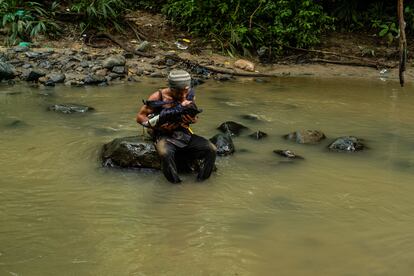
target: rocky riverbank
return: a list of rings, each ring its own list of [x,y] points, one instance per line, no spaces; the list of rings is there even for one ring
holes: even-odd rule
[[[59,45],[59,47],[47,48],[25,47],[17,46],[8,48],[0,46],[0,80],[12,84],[22,81],[26,81],[36,85],[54,86],[58,84],[70,86],[97,85],[109,85],[115,83],[129,81],[134,82],[139,81],[141,77],[165,78],[171,69],[178,68],[189,70],[195,79],[195,84],[201,84],[203,80],[213,78],[220,81],[232,80],[236,77],[248,77],[252,78],[272,76],[337,77],[375,79],[384,81],[398,79],[398,68],[389,69],[326,64],[280,62],[276,64],[262,64],[257,61],[249,61],[205,51],[195,54],[186,49],[163,49],[158,42],[150,43],[145,41],[135,46],[135,51],[128,51],[116,46],[101,48],[90,47],[81,42]],[[414,71],[409,67],[406,73],[406,82],[410,83],[414,77]]]

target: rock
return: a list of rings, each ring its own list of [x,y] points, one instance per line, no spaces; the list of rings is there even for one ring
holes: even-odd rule
[[[164,65],[165,63],[165,58],[161,56],[160,57],[159,55],[155,57],[150,63],[150,64],[155,65]]]
[[[253,114],[247,114],[239,116],[243,119],[251,121],[259,121],[260,119],[259,115]]]
[[[328,146],[328,147],[330,151],[343,152],[354,152],[361,151],[367,147],[364,145],[362,140],[356,137],[352,136],[346,136],[344,137],[340,137],[338,138]]]
[[[278,155],[282,157],[288,158],[291,159],[305,159],[301,156],[297,155],[292,151],[288,150],[274,150],[273,152]]]
[[[135,136],[133,137],[118,138],[104,145],[101,155],[101,159],[103,167],[139,168],[145,168],[160,169],[160,159],[152,141],[146,141],[139,137]]]
[[[254,72],[255,68],[255,65],[251,62],[246,60],[240,59],[234,63],[234,65],[235,67],[246,71]]]
[[[170,67],[175,65],[176,63],[176,61],[172,59],[166,59],[166,63],[165,61],[166,66],[169,66]]]
[[[17,119],[16,119],[9,122],[5,125],[5,126],[9,128],[18,128],[27,127],[28,125],[28,124],[21,120]]]
[[[62,83],[64,82],[66,78],[65,74],[59,73],[53,73],[51,74],[46,77],[50,78],[48,79],[54,83]]]
[[[52,105],[48,107],[48,110],[57,112],[65,114],[81,113],[85,113],[90,112],[96,110],[93,108],[88,106],[77,104],[73,104],[69,103],[67,104],[58,104]]]
[[[40,57],[42,54],[38,52],[28,51],[24,54],[29,58],[34,59]]]
[[[50,87],[54,87],[55,86],[55,82],[54,82],[50,79],[49,79],[45,81],[44,84],[46,86]]]
[[[29,47],[27,46],[17,46],[12,49],[17,53],[24,52],[25,52],[29,50]]]
[[[218,134],[211,138],[210,141],[216,146],[217,150],[217,155],[223,156],[230,155],[234,153],[235,149],[231,136],[227,133],[223,134]]]
[[[122,78],[126,76],[124,74],[120,74],[111,72],[111,73],[108,74],[108,75],[111,79]]]
[[[140,82],[139,78],[135,76],[129,76],[127,80],[131,82]]]
[[[123,66],[126,64],[126,60],[124,56],[111,56],[103,61],[102,65],[104,68],[111,69],[116,66]]]
[[[130,59],[134,58],[134,54],[130,52],[126,52],[126,50],[123,54],[123,55],[126,59]]]
[[[37,69],[31,69],[24,72],[23,73],[21,77],[23,80],[28,81],[39,81],[37,80],[41,77],[44,77],[46,75],[45,72],[42,71]]]
[[[166,76],[166,74],[162,72],[154,72],[150,74],[150,77],[155,78],[165,78]]]
[[[286,139],[301,144],[315,144],[326,138],[326,136],[321,131],[315,130],[299,130],[288,134],[283,137]]]
[[[104,68],[105,69],[102,69],[96,70],[95,74],[98,76],[103,76],[103,77],[107,75],[108,71],[108,70]]]
[[[248,136],[254,139],[259,140],[264,138],[268,136],[267,134],[261,131],[257,131],[253,133]]]
[[[112,68],[112,72],[115,73],[120,74],[124,74],[125,72],[125,67],[123,66],[115,66]]]
[[[22,65],[23,70],[24,69],[28,69],[32,67],[32,65],[27,63],[26,63]]]
[[[217,128],[220,130],[225,133],[228,132],[232,135],[234,136],[238,136],[241,132],[248,129],[248,128],[243,125],[236,122],[230,121],[228,121],[223,123]]]
[[[233,79],[233,76],[229,74],[220,74],[220,73],[214,76],[214,78],[215,80],[220,81],[228,81]]]
[[[90,65],[88,61],[81,61],[80,64],[81,67],[84,68],[89,68]]]
[[[44,60],[42,61],[38,64],[39,69],[40,68],[47,69],[49,69],[53,66],[51,64],[48,60]]]
[[[105,77],[92,74],[90,74],[85,77],[83,82],[84,82],[85,85],[98,85],[102,83],[106,82],[106,78]]]
[[[3,80],[13,79],[15,76],[14,67],[6,62],[0,61],[0,81]]]
[[[39,83],[43,84],[49,79],[46,77],[40,77],[38,80]]]
[[[135,50],[140,52],[144,52],[148,51],[151,47],[151,45],[148,41],[144,41],[138,45]]]
[[[193,77],[191,81],[192,87],[194,87],[202,84],[206,82],[204,80],[199,78]]]

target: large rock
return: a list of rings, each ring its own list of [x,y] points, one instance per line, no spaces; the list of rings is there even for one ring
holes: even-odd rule
[[[85,85],[97,85],[108,82],[104,76],[101,76],[93,74],[86,75],[83,81]]]
[[[13,79],[15,76],[15,74],[13,66],[5,62],[0,61],[0,81],[4,79],[6,80],[11,79]]]
[[[234,136],[238,136],[241,132],[248,129],[248,128],[241,124],[233,121],[228,121],[223,123],[217,128],[220,130],[225,133],[228,132],[232,135]]]
[[[316,130],[299,130],[288,134],[283,137],[286,139],[301,144],[316,144],[320,142],[322,140],[326,138],[325,134],[320,131]]]
[[[52,105],[48,107],[48,110],[57,112],[65,114],[82,113],[86,113],[92,111],[94,111],[94,108],[92,107],[87,106],[78,104],[73,104],[70,103],[66,104],[58,104]]]
[[[328,146],[328,147],[330,151],[343,152],[355,152],[360,151],[366,148],[361,139],[358,138],[353,136],[346,136],[344,137],[340,137],[338,138]]]
[[[49,80],[53,82],[54,83],[64,83],[64,82],[66,78],[65,74],[59,73],[53,73],[47,76]]]
[[[160,159],[152,141],[146,141],[139,137],[135,136],[131,137],[118,138],[104,145],[101,156],[102,164],[105,167],[137,168],[145,168],[160,169]]]
[[[235,67],[246,71],[254,72],[255,68],[255,65],[251,62],[246,60],[240,59],[234,63],[234,65]]]
[[[22,74],[21,78],[26,81],[38,81],[38,79],[45,76],[46,74],[46,73],[40,70],[36,69],[31,69],[26,71]]]
[[[217,155],[223,156],[228,155],[234,154],[235,148],[230,134],[226,133],[224,134],[218,134],[211,138],[210,141],[216,146],[217,150]]]
[[[109,57],[103,61],[102,65],[104,68],[111,69],[116,66],[125,66],[126,62],[126,60],[124,56],[112,56],[110,57]]]

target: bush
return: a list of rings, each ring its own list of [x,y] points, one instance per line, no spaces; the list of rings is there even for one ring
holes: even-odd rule
[[[6,39],[6,44],[13,45],[20,41],[31,41],[31,38],[39,34],[45,34],[49,36],[53,36],[59,33],[59,26],[50,18],[53,16],[54,12],[58,5],[54,2],[51,7],[50,11],[47,13],[42,4],[34,1],[7,0],[0,0],[0,15],[1,19],[0,26],[5,29],[8,36]]]
[[[242,1],[228,0],[224,1],[220,0],[205,1],[201,0],[169,0],[162,10],[174,23],[186,29],[192,34],[216,40],[221,47],[230,51],[248,53],[252,50],[256,50],[264,46],[280,50],[282,45],[286,45],[302,47],[308,47],[318,43],[321,33],[333,27],[333,20],[324,13],[321,6],[314,1],[310,0],[246,0]]]
[[[78,0],[74,1],[70,8],[74,12],[85,15],[84,20],[80,24],[82,34],[86,30],[91,28],[94,29],[106,29],[109,27],[115,27],[119,31],[123,31],[120,25],[122,22],[122,16],[124,11],[126,7],[125,1],[119,0],[96,0],[92,1],[88,0]]]

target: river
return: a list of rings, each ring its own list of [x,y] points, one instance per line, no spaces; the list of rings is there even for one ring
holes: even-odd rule
[[[159,173],[128,170],[105,169],[100,166],[99,155],[102,145],[118,137],[143,134],[135,122],[135,115],[143,99],[166,82],[152,79],[132,84],[123,84],[106,87],[78,87],[32,88],[26,85],[0,86],[0,275],[302,275],[410,275],[414,270],[414,89],[410,84],[402,90],[395,81],[303,78],[277,78],[261,84],[248,79],[222,83],[210,81],[196,88],[198,105],[204,110],[193,129],[197,134],[210,137],[217,133],[216,126],[229,119],[245,124],[253,131],[260,130],[269,134],[265,139],[257,141],[248,137],[249,131],[235,139],[236,153],[232,156],[217,159],[218,170],[206,183],[196,183],[194,175],[184,175],[182,185],[172,185]],[[364,139],[368,150],[354,154],[330,153],[325,148],[335,137],[353,135]],[[319,145],[301,145],[283,140],[281,136],[297,129],[318,129],[326,133],[327,139]],[[78,103],[94,107],[96,112],[80,115],[63,115],[46,110],[48,105],[56,103]],[[306,159],[287,164],[272,152],[276,149],[291,149]],[[256,114],[261,120],[251,121],[241,118],[247,114]]]

